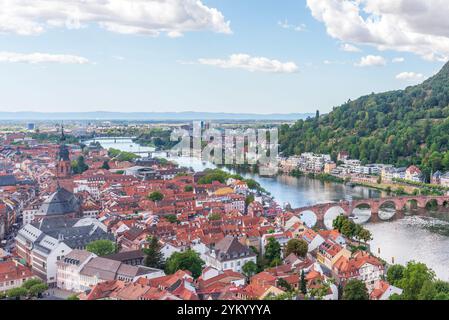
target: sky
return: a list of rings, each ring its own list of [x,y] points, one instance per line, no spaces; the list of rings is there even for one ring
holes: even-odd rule
[[[157,112],[178,112],[183,111],[249,113],[290,113],[327,112],[348,100],[367,94],[405,88],[420,82],[436,73],[449,58],[449,7],[446,0],[200,0],[0,0],[0,111],[82,112],[86,111]]]

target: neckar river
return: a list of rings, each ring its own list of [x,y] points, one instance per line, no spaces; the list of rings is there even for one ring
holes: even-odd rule
[[[429,225],[449,225],[449,215],[443,214],[437,218],[430,216],[407,216],[397,220],[374,223],[365,223],[364,226],[372,232],[374,239],[370,242],[373,253],[379,256],[388,262],[392,262],[404,264],[411,260],[423,262],[433,269],[439,278],[449,282],[449,237],[429,231]],[[267,178],[252,174],[244,174],[245,177],[255,179],[282,205],[288,203],[294,208],[302,207],[318,203],[336,202],[344,200],[381,197],[382,195],[379,191],[363,187],[351,187],[346,185],[333,183],[326,183],[304,177],[297,178],[283,175],[272,178]],[[114,148],[125,151],[143,151],[141,147],[135,144],[130,140],[115,140],[111,139],[105,140],[99,140],[104,148]],[[215,168],[212,164],[203,162],[197,159],[176,157],[168,158],[181,166],[190,167],[197,171],[207,168]],[[331,221],[326,221],[326,225],[330,225]],[[144,150],[153,151],[152,147]],[[362,219],[364,213],[360,212]]]

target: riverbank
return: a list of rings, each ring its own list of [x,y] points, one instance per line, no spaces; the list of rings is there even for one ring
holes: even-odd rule
[[[421,192],[423,189],[418,186],[414,185],[410,185],[399,183],[379,183],[377,182],[373,183],[366,181],[361,181],[354,178],[348,177],[342,178],[344,177],[335,176],[331,174],[323,173],[305,173],[299,170],[294,170],[290,172],[287,175],[298,178],[301,177],[306,176],[311,179],[315,179],[323,182],[327,182],[338,183],[347,185],[351,186],[357,186],[369,188],[378,190],[387,194],[402,195],[412,195]]]

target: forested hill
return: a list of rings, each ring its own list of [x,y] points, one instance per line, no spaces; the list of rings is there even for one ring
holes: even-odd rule
[[[310,152],[331,153],[334,157],[339,151],[347,150],[352,158],[359,159],[366,163],[384,163],[405,166],[412,164],[419,165],[428,176],[432,170],[449,170],[449,63],[447,63],[440,72],[420,85],[413,86],[402,90],[364,96],[354,101],[350,101],[336,108],[328,114],[306,120],[300,120],[290,127],[286,125],[282,126],[280,132],[280,150],[286,155],[299,154],[303,152]]]

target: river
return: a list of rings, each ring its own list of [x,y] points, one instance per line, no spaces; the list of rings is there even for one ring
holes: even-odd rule
[[[449,282],[449,237],[429,231],[427,227],[431,225],[449,225],[449,215],[445,213],[436,217],[406,216],[400,219],[394,219],[390,221],[374,223],[367,223],[363,225],[373,233],[373,239],[371,243],[372,252],[388,262],[392,262],[404,264],[411,260],[423,262],[433,269],[438,277]],[[383,196],[379,191],[364,187],[352,187],[341,184],[323,182],[305,177],[297,178],[283,175],[272,178],[261,177],[253,174],[243,174],[247,178],[252,178],[259,182],[281,205],[288,203],[294,208],[302,207],[318,203],[337,202],[341,200],[346,200],[368,198],[377,198]],[[129,140],[119,140],[108,139],[99,141],[106,148],[114,148],[126,151],[153,151],[153,148],[143,149]],[[190,167],[197,171],[207,168],[215,168],[212,164],[203,162],[198,159],[175,157],[177,158],[168,158],[181,166]],[[361,222],[369,218],[369,211],[361,210],[357,213],[357,217]],[[329,214],[325,222],[328,227],[332,220],[340,212],[336,210]],[[383,214],[388,215],[394,213],[386,207]],[[306,215],[304,219],[309,221],[314,218]]]

